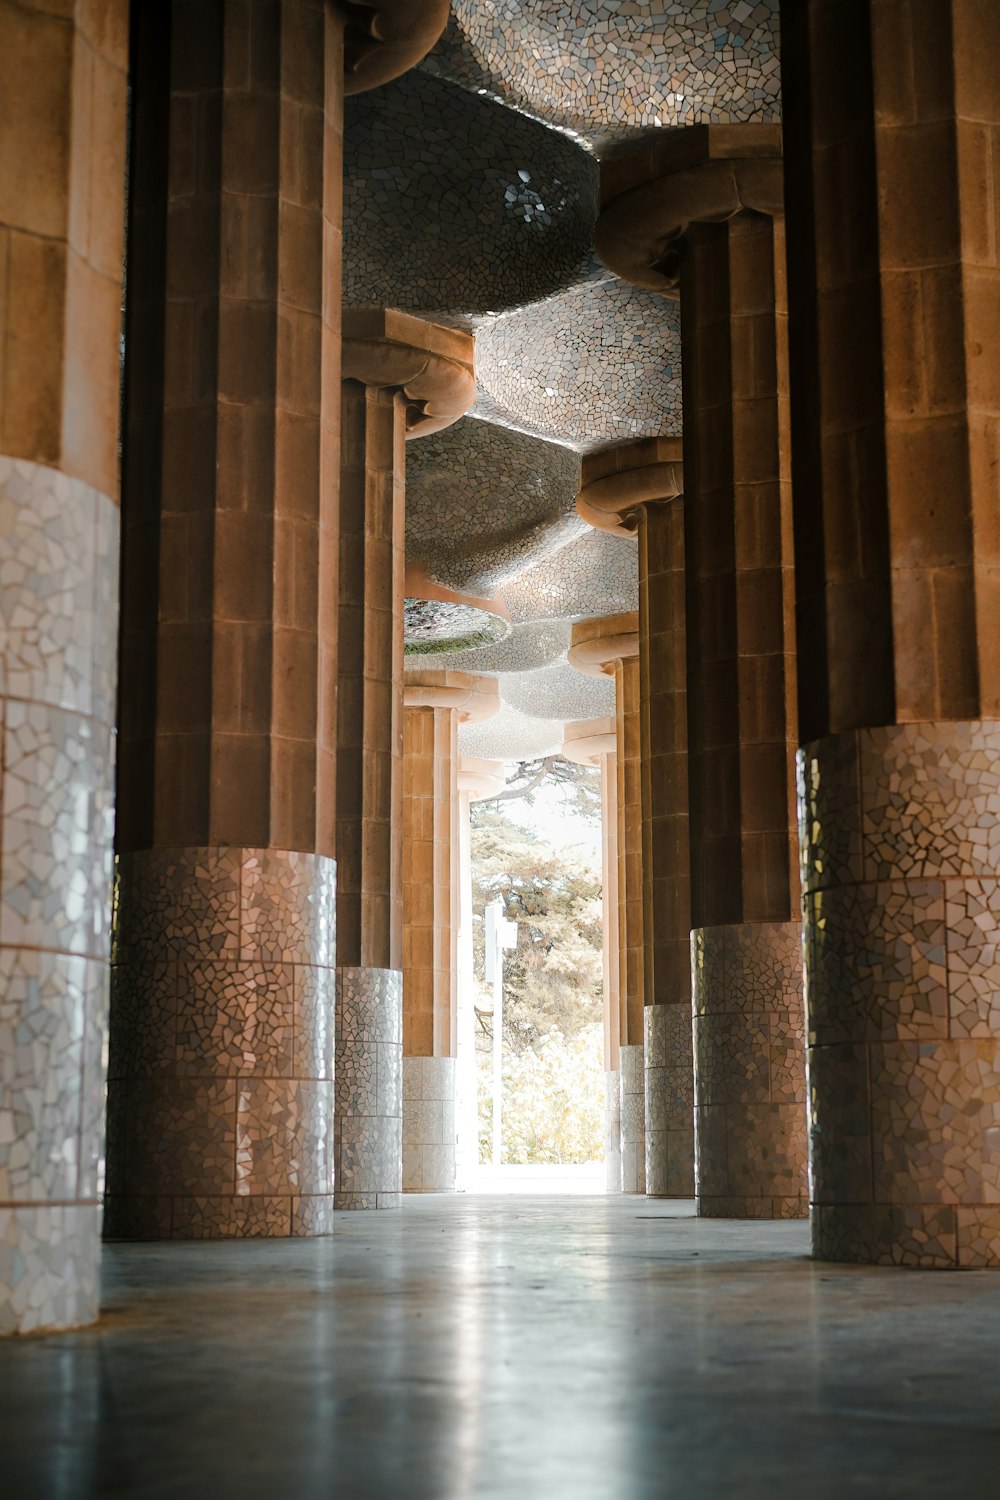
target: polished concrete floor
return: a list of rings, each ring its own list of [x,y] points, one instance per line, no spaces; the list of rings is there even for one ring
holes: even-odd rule
[[[401,1212],[343,1214],[328,1241],[109,1246],[105,1262],[106,1316],[93,1331],[0,1343],[0,1495],[5,1500],[74,1500],[92,1496],[251,1499],[501,1500],[818,1500],[989,1497],[1000,1493],[1000,1274],[862,1270],[809,1262],[805,1225],[696,1221],[688,1205],[609,1197],[508,1197],[408,1198]]]

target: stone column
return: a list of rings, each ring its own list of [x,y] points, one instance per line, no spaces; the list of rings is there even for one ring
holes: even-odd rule
[[[780,133],[777,127],[698,127],[606,173],[602,241],[613,252],[623,244],[648,283],[679,284],[682,311],[689,772],[697,1190],[699,1214],[729,1217],[789,1217],[806,1212],[805,1082],[799,908],[793,781],[796,738],[786,334]]]
[[[683,487],[680,439],[664,436],[623,445],[584,458],[577,510],[591,524],[614,533],[637,536],[639,551],[639,601],[644,969],[643,986],[646,1192],[652,1196],[691,1197],[694,1191],[693,1063],[692,1056],[684,568]]]
[[[620,1004],[618,883],[617,728],[615,719],[595,719],[566,725],[562,755],[572,762],[598,767],[601,778],[602,849],[602,935],[605,1096],[605,1145],[606,1187],[609,1192],[621,1192],[622,1175],[621,1167]]]
[[[397,312],[373,310],[344,315],[338,635],[336,816],[338,952],[335,1147],[337,1208],[397,1207],[402,1185],[402,987],[403,929],[402,824],[404,524],[405,438],[440,429],[457,419],[475,399],[471,336]]]
[[[616,684],[616,790],[617,812],[620,1115],[621,1123],[621,1191],[628,1193],[645,1193],[645,1119],[643,1017],[643,964],[642,820],[641,813],[638,630],[637,613],[582,620],[573,626],[569,662],[580,670],[595,675],[614,675]]]
[[[152,1238],[311,1234],[329,1231],[333,1206],[334,750],[332,727],[337,650],[336,577],[340,341],[339,256],[345,23],[341,9],[307,0],[227,1],[202,8],[179,3],[135,8],[124,462],[125,515],[118,830],[119,867],[110,1045],[108,1235]],[[380,45],[352,21],[350,57]],[[390,76],[383,56],[367,81]]]
[[[479,722],[495,715],[500,707],[498,679],[459,672],[410,670],[406,672],[404,694],[402,859],[403,943],[402,1181],[404,1192],[454,1192],[456,1176],[456,1064],[458,1037],[458,955],[461,891],[457,731],[459,722]]]
[[[97,1317],[104,1138],[104,1084],[113,826],[113,727],[117,654],[119,345],[123,230],[128,6],[121,0],[30,8],[0,2],[4,149],[0,175],[0,250],[4,292],[0,306],[0,725],[3,776],[0,788],[0,1335],[80,1325]]]
[[[1000,8],[945,0],[937,5],[813,3],[783,5],[798,624],[800,727],[800,805],[806,941],[814,1253],[823,1258],[884,1264],[988,1266],[1000,1265],[1000,968],[1000,610],[1000,222],[994,176],[1000,145]]]

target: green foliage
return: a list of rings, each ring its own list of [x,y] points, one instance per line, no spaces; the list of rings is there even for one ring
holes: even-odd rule
[[[518,923],[518,946],[504,956],[504,1161],[564,1163],[597,1160],[603,1153],[602,1006],[602,921],[599,867],[578,850],[561,851],[509,817],[502,804],[474,804],[472,838],[473,910],[481,918],[488,903],[500,896],[507,916]],[[492,1036],[492,995],[484,980],[484,922],[474,922],[474,959],[479,991],[480,1133],[481,1157],[490,1158],[490,1043]],[[587,811],[599,817],[599,795]]]

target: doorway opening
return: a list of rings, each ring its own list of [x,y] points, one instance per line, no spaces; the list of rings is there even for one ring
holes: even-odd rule
[[[603,930],[602,913],[601,784],[600,771],[556,756],[513,766],[503,792],[471,807],[472,983],[465,989],[472,1007],[477,1135],[467,1187],[482,1192],[603,1193],[605,1189]]]

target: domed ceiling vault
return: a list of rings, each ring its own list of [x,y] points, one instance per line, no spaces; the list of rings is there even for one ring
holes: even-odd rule
[[[630,612],[637,607],[637,547],[631,537],[592,531],[576,514],[581,457],[624,442],[678,436],[682,426],[679,303],[622,281],[596,260],[597,157],[616,153],[659,130],[695,123],[771,122],[780,119],[777,0],[454,0],[449,28],[419,69],[377,91],[348,102],[345,124],[345,306],[391,306],[476,333],[477,400],[470,414],[452,427],[407,445],[407,566],[415,597],[407,600],[407,658],[413,664],[494,674],[504,706],[492,722],[462,729],[464,752],[498,760],[558,753],[562,725],[613,714],[613,682],[577,674],[565,661],[571,621]]]

